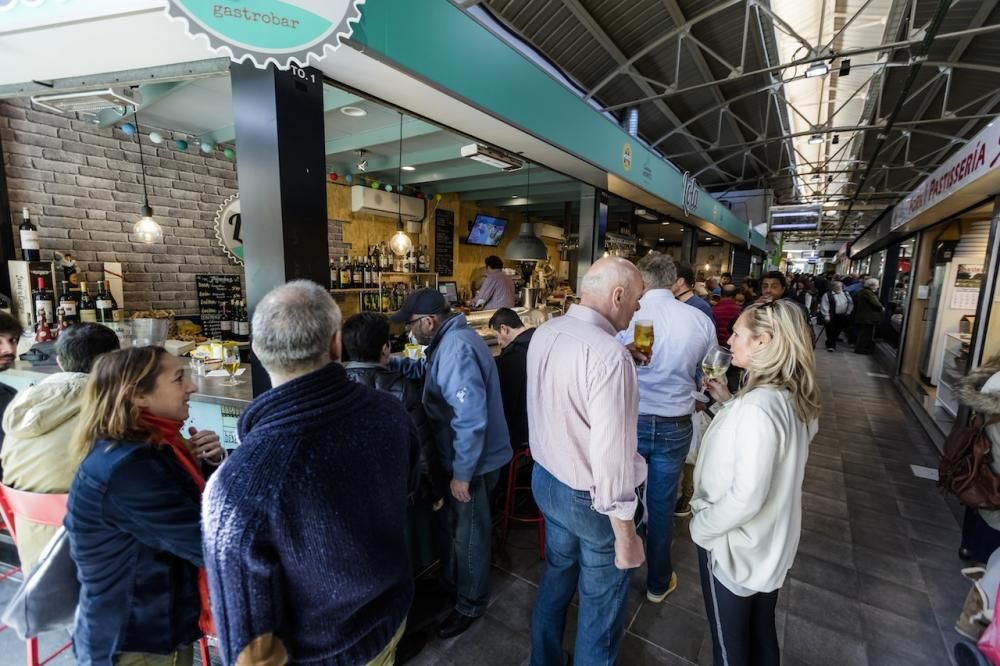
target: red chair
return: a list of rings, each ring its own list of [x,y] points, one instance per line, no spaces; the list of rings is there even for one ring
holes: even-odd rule
[[[17,540],[15,516],[36,524],[55,527],[60,527],[67,512],[68,494],[35,493],[16,490],[0,484],[0,515],[16,546]],[[68,642],[43,660],[39,660],[37,637],[26,639],[27,662],[28,666],[42,666],[51,661],[70,647],[72,643]]]
[[[501,514],[502,541],[506,541],[511,521],[538,525],[538,543],[540,560],[545,558],[544,518],[539,509],[533,516],[520,516],[515,513],[517,505],[517,491],[528,491],[529,495],[531,491],[530,485],[517,485],[517,475],[522,462],[527,462],[529,465],[533,463],[529,447],[525,447],[515,453],[508,467],[506,495],[504,499],[504,505]]]

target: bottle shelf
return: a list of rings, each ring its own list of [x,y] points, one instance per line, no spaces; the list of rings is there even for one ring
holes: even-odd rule
[[[345,294],[350,293],[357,293],[376,292],[380,291],[378,287],[373,287],[369,288],[348,288],[344,289],[336,288],[332,288],[329,290],[332,294],[343,293]]]
[[[428,276],[432,275],[436,276],[437,274],[433,272],[382,272],[382,276]]]

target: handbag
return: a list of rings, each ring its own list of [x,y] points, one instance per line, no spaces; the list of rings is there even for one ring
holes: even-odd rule
[[[60,527],[43,551],[36,565],[22,583],[5,609],[0,621],[13,628],[21,639],[36,637],[42,633],[59,629],[72,630],[80,593],[80,584],[77,577],[77,568],[71,557],[69,539],[65,527]]]
[[[962,505],[978,509],[1000,509],[1000,477],[992,470],[992,443],[986,432],[986,427],[1000,421],[1000,416],[993,416],[982,422],[977,416],[969,426],[956,426],[949,435],[944,444],[944,453],[939,466],[939,477],[938,486],[957,497]]]

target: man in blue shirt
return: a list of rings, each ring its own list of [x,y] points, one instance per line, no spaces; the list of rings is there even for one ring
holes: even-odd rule
[[[669,288],[676,299],[703,312],[714,324],[714,314],[710,304],[693,292],[695,277],[694,270],[690,263],[682,261],[675,263],[676,279]]]
[[[459,635],[485,613],[489,599],[491,540],[490,494],[498,482],[501,468],[512,459],[512,450],[504,411],[497,367],[485,342],[468,324],[464,315],[451,313],[443,295],[435,289],[419,289],[410,293],[391,321],[405,324],[419,343],[427,346],[425,359],[392,359],[391,367],[410,378],[424,380],[424,405],[444,468],[450,478],[450,496],[447,503],[450,514],[451,546],[442,570],[443,584],[456,591],[456,607],[437,630],[438,637],[444,639]]]
[[[654,338],[651,358],[638,367],[639,403],[638,432],[638,449],[649,465],[644,503],[647,513],[646,555],[648,564],[647,600],[659,604],[676,589],[677,579],[670,557],[673,515],[678,486],[693,435],[691,416],[696,409],[692,393],[698,390],[696,379],[703,357],[717,343],[714,322],[676,299],[671,288],[678,280],[676,267],[670,256],[652,251],[637,263],[645,286],[639,309],[626,330],[618,334],[619,341],[632,344],[636,320],[647,320],[653,322]]]

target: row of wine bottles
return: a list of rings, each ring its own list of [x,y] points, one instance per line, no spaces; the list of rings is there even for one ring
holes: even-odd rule
[[[379,287],[383,273],[394,272],[428,272],[430,264],[429,255],[424,247],[415,248],[402,257],[395,257],[383,242],[368,248],[368,254],[363,256],[345,257],[330,260],[330,275],[331,289],[373,289]]]
[[[110,281],[98,281],[96,295],[92,297],[85,282],[81,282],[79,295],[73,292],[65,280],[62,284],[62,291],[57,301],[53,292],[46,288],[44,278],[39,275],[36,288],[32,292],[34,307],[33,314],[37,323],[44,316],[50,323],[56,321],[57,310],[61,311],[68,324],[79,322],[110,323],[121,319],[122,314],[110,288]]]
[[[220,321],[221,335],[222,341],[249,342],[250,336],[250,323],[245,300],[234,299],[226,303],[222,303],[222,315]]]

